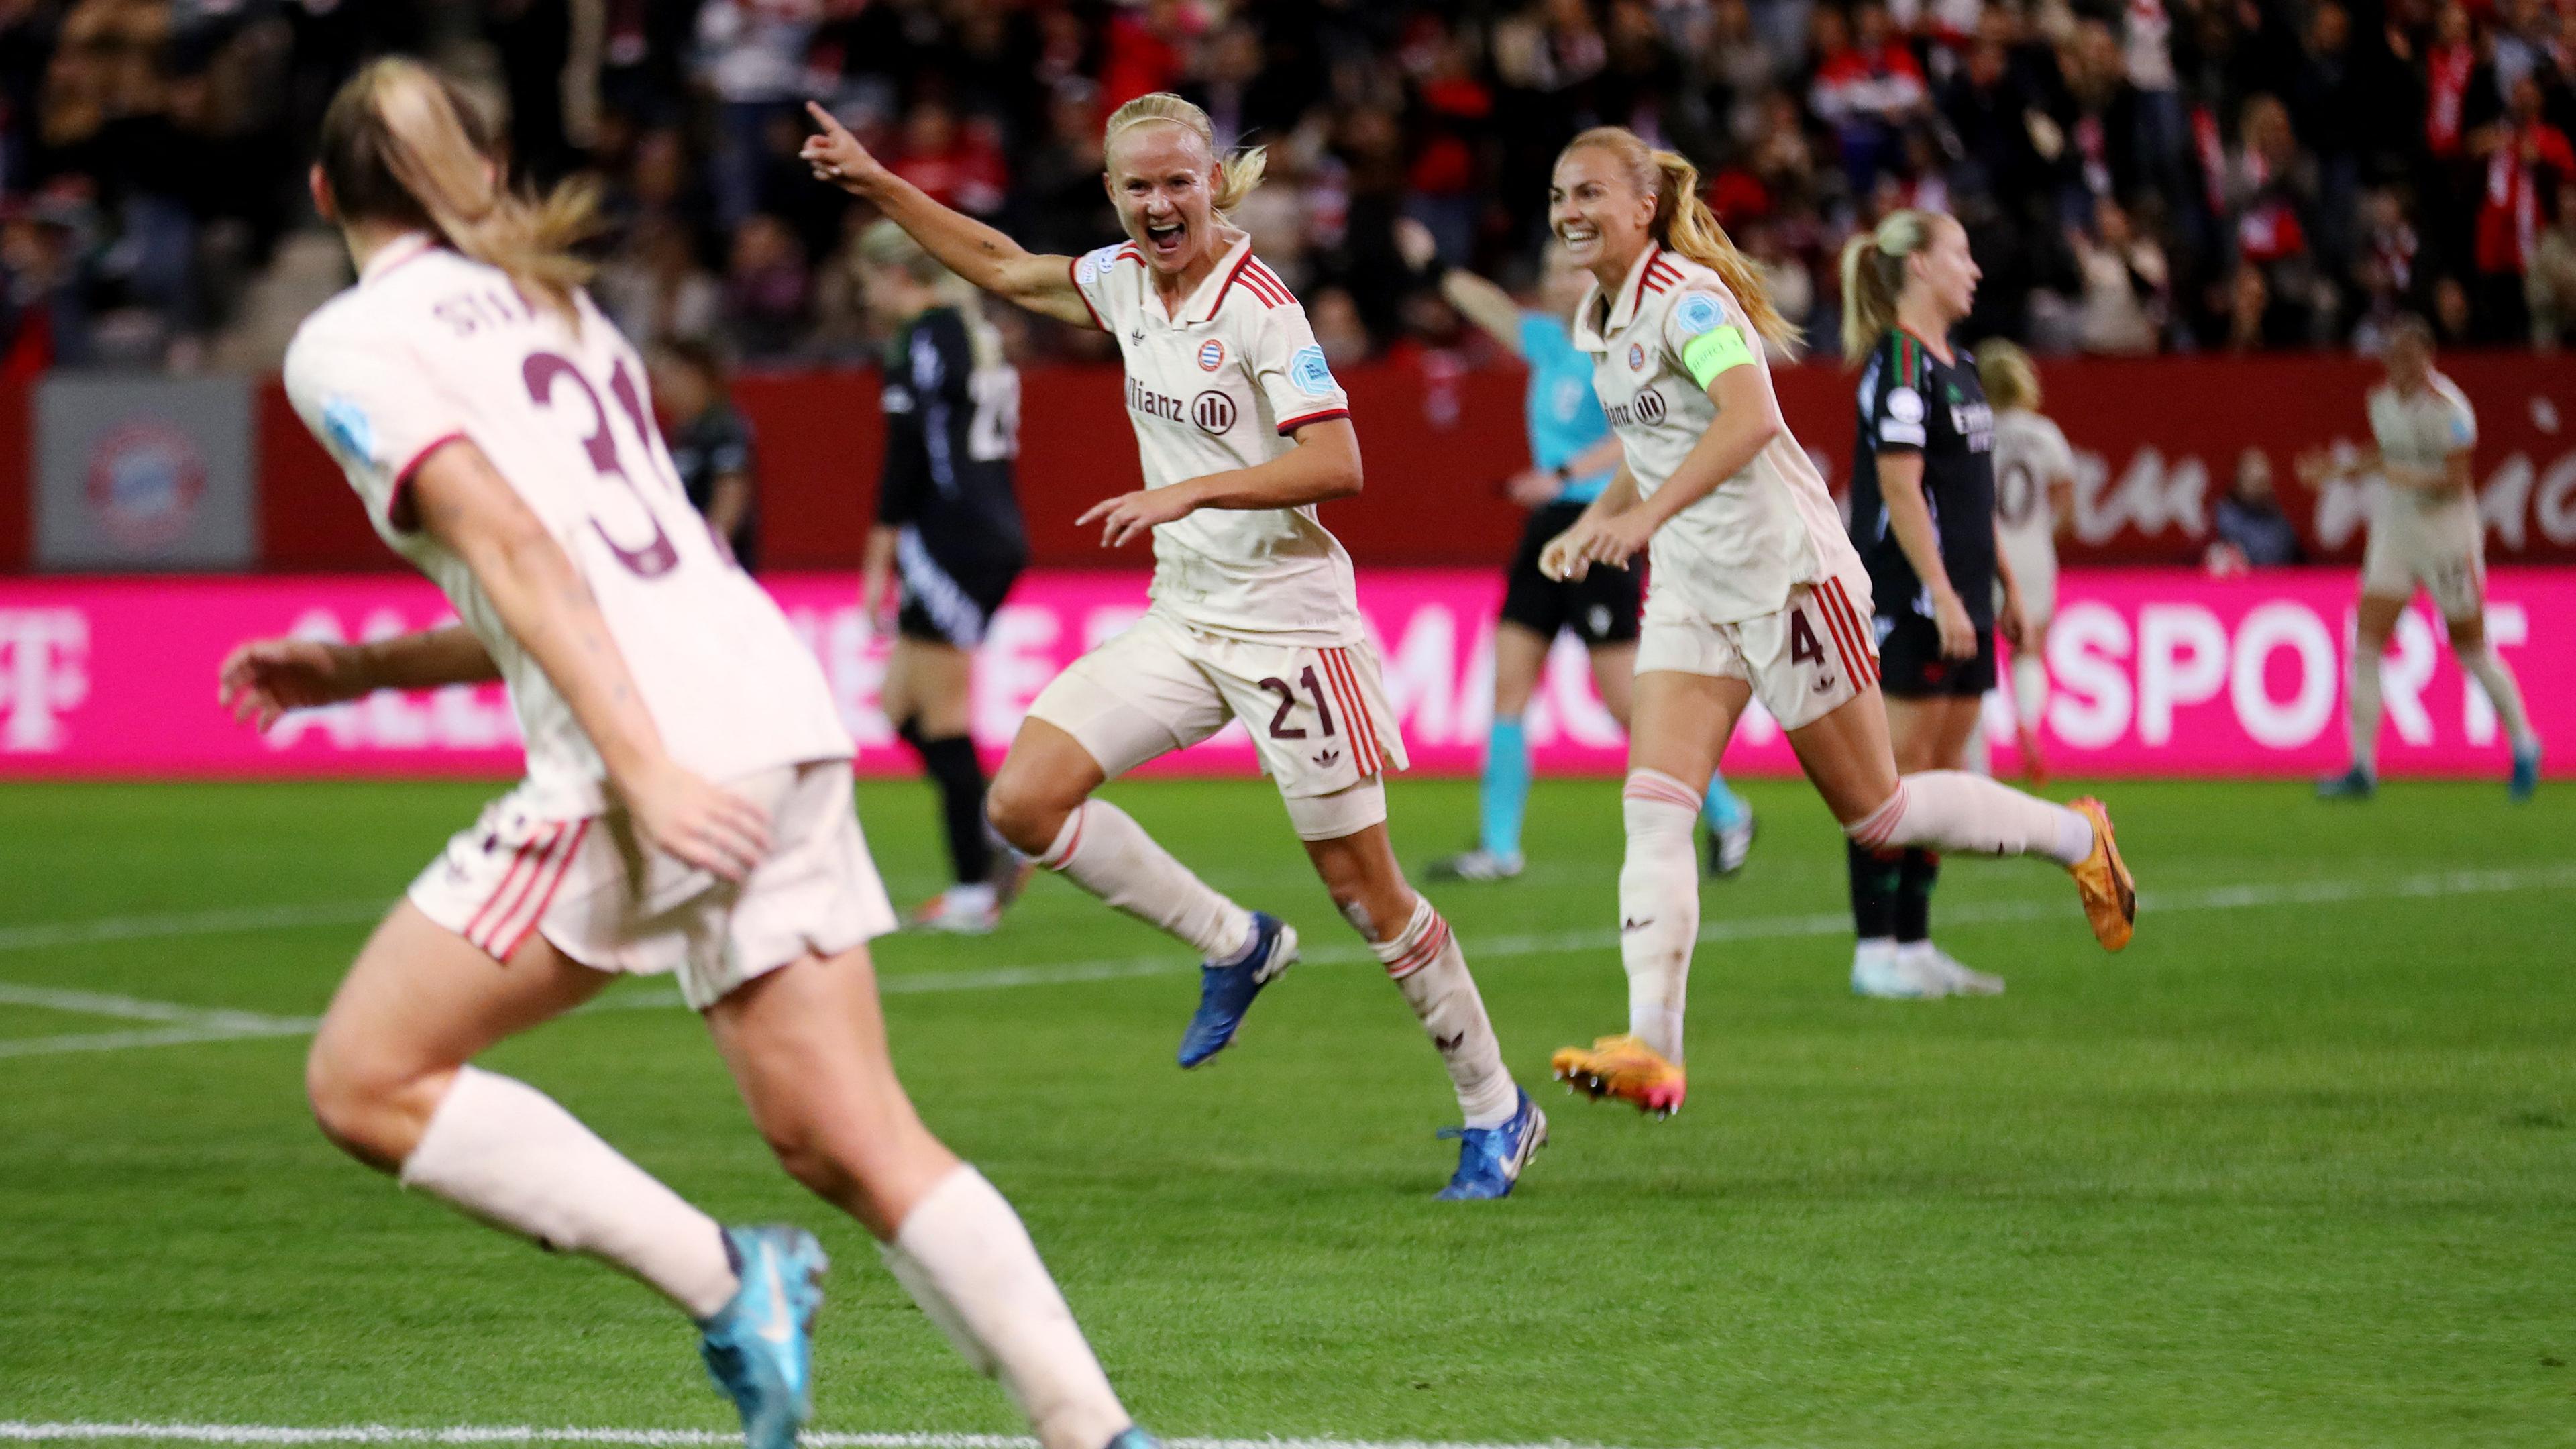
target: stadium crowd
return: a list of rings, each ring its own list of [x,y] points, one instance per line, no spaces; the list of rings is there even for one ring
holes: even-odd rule
[[[302,312],[345,282],[345,264],[303,199],[302,162],[330,89],[368,54],[405,49],[467,76],[507,114],[517,165],[535,180],[591,173],[608,203],[598,296],[632,336],[710,339],[748,365],[855,359],[874,342],[853,267],[861,214],[796,161],[803,97],[820,97],[915,183],[1040,248],[1077,253],[1117,234],[1099,183],[1101,117],[1132,95],[1173,88],[1203,103],[1227,137],[1269,146],[1271,179],[1238,215],[1269,263],[1301,293],[1333,357],[1465,344],[1465,330],[1400,261],[1395,222],[1418,219],[1451,262],[1525,279],[1544,239],[1547,170],[1562,141],[1593,122],[1623,123],[1697,160],[1719,215],[1766,270],[1782,310],[1829,347],[1839,300],[1830,260],[1841,237],[1897,204],[1950,210],[1966,225],[1986,277],[1968,333],[2013,336],[2043,353],[2377,346],[2400,310],[2424,311],[2448,341],[2554,346],[2576,323],[2576,208],[2559,197],[2576,164],[2576,6],[2529,0],[1472,0],[136,0],[0,0],[0,367],[21,378],[54,363],[271,367]],[[1014,322],[1022,349],[1045,356],[1097,346],[1061,328]]]

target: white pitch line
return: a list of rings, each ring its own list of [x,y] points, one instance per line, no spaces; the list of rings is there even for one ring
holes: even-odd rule
[[[2524,869],[2499,868],[2425,873],[2380,881],[2326,880],[2256,883],[2140,894],[2141,916],[2359,902],[2391,898],[2423,899],[2576,887],[2576,864]],[[123,998],[0,985],[0,1002],[45,1005],[74,998],[120,1003],[127,1009],[107,1013],[178,1021],[171,1030],[0,1040],[0,1058],[303,1034],[313,1029],[313,1020],[209,1010]],[[1192,964],[1161,955],[947,972],[921,972],[880,976],[881,995],[909,995],[1076,984],[1183,973]],[[1704,925],[1697,939],[1704,943],[1799,939],[1843,935],[1850,929],[1847,913],[1828,912],[1714,920]],[[1472,961],[1605,949],[1617,943],[1615,930],[1592,929],[1481,938],[1465,943]],[[1946,903],[1940,914],[1946,925],[2008,924],[2074,917],[2073,903],[2060,898]],[[676,991],[636,991],[596,1001],[586,1011],[667,1009],[682,1004]],[[1317,947],[1303,955],[1305,965],[1334,966],[1373,962],[1373,954],[1355,943]]]
[[[123,1439],[220,1445],[383,1445],[598,1444],[663,1449],[739,1444],[739,1432],[635,1428],[550,1427],[513,1425],[424,1428],[378,1425],[314,1427],[207,1424],[0,1421],[0,1442],[76,1442]],[[1599,1449],[1576,1441],[1556,1440],[1541,1444],[1489,1444],[1473,1442],[1290,1437],[1256,1438],[1179,1438],[1161,1440],[1168,1449]],[[1017,1436],[951,1433],[861,1433],[810,1431],[799,1436],[801,1444],[816,1449],[1036,1449],[1037,1440]]]
[[[380,899],[227,909],[200,912],[112,917],[89,920],[0,927],[0,951],[26,950],[115,941],[196,936],[370,922],[382,916],[391,902]]]

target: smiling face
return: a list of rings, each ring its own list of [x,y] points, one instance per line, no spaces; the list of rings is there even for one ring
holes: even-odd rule
[[[1597,277],[1605,288],[1616,288],[1648,241],[1657,200],[1650,194],[1641,194],[1629,170],[1610,147],[1599,145],[1583,145],[1568,149],[1557,162],[1550,189],[1549,224],[1570,262]]]
[[[1907,259],[1907,291],[1918,293],[1944,320],[1945,326],[1965,318],[1970,312],[1981,271],[1970,252],[1963,228],[1954,219],[1939,217],[1933,223],[1929,242]]]
[[[1111,139],[1106,154],[1106,182],[1125,232],[1138,244],[1149,266],[1160,275],[1178,275],[1202,258],[1212,259],[1224,249],[1213,200],[1216,165],[1209,147],[1192,129],[1174,122],[1152,121],[1130,126]]]

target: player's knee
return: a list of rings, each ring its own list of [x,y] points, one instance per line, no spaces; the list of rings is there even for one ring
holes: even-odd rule
[[[1006,765],[987,787],[985,805],[986,817],[997,833],[1015,848],[1031,856],[1044,854],[1053,844],[1075,802],[1066,803]]]
[[[378,1072],[369,1072],[325,1038],[317,1040],[307,1057],[305,1082],[308,1105],[320,1130],[335,1146],[363,1160],[392,1170],[416,1144],[417,1132],[404,1132],[399,1083]]]
[[[2448,638],[2455,653],[2467,654],[2476,652],[2484,647],[2483,620],[2473,616],[2448,621]]]

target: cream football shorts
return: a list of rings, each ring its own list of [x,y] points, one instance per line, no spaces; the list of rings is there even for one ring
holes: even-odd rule
[[[1274,779],[1302,839],[1336,839],[1385,820],[1381,778],[1409,766],[1385,692],[1375,651],[1364,642],[1345,646],[1263,644],[1199,631],[1156,609],[1068,666],[1033,700],[1028,714],[1070,733],[1112,779],[1152,759],[1204,740],[1237,718],[1250,730],[1264,772]]]
[[[687,1004],[701,1011],[743,983],[809,954],[832,955],[895,929],[898,923],[856,820],[849,762],[831,759],[775,769],[726,784],[769,813],[773,852],[740,884],[728,882],[647,846],[622,810],[576,819],[552,818],[529,809],[521,791],[496,800],[412,883],[408,899],[430,919],[504,962],[534,933],[582,965],[605,971],[676,975]]]
[[[2482,522],[2468,497],[2456,495],[2426,509],[2405,498],[2390,499],[2374,513],[2362,570],[2361,593],[2378,598],[2409,600],[2420,583],[2447,621],[2464,621],[2479,618],[2484,604]]]
[[[1638,675],[1660,670],[1743,680],[1786,731],[1802,728],[1847,703],[1878,679],[1876,640],[1870,623],[1872,602],[1867,578],[1856,575],[1793,588],[1786,606],[1772,614],[1721,624],[1684,612],[1677,603],[1658,608],[1659,593],[1649,590],[1634,668]]]

